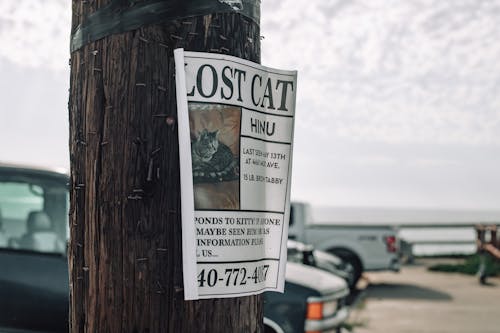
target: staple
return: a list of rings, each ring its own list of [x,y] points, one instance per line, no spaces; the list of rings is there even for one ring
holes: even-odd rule
[[[76,246],[81,248],[84,246],[80,243],[75,244],[78,245]]]
[[[85,184],[81,183],[79,184],[77,184],[75,188],[76,189],[84,189],[85,188]]]
[[[136,261],[139,262],[143,262],[148,261],[148,258],[146,257],[142,257],[144,258],[137,258]]]
[[[229,52],[230,50],[228,48],[222,47],[219,49],[222,51]]]
[[[150,158],[149,164],[148,166],[148,170],[147,181],[151,182],[153,179],[152,172],[153,174],[153,158]]]
[[[150,41],[145,38],[141,36],[139,36],[139,40],[140,40],[146,43],[150,43],[148,42]]]
[[[142,189],[133,189],[132,192],[135,193],[144,193],[144,190]]]
[[[85,266],[81,268],[83,269],[82,270],[86,272],[90,271],[89,270],[89,267]]]
[[[137,86],[146,87],[146,83],[136,83],[135,85]]]
[[[220,39],[225,40],[227,40],[227,37],[221,34],[220,36],[219,34]]]
[[[111,109],[115,108],[111,105],[107,106],[106,105],[105,109]]]
[[[169,36],[173,39],[180,40],[184,39],[182,37],[177,35],[172,34]]]
[[[158,287],[160,289],[155,292],[161,294],[164,293],[165,293],[165,289],[163,287],[158,280],[157,282],[156,280],[156,284]]]
[[[176,293],[178,293],[183,292],[184,288],[183,287],[175,286],[174,289]]]
[[[156,251],[161,252],[168,252],[168,249],[166,248],[157,248]]]
[[[81,276],[77,276],[77,280],[83,280],[83,277]]]
[[[144,198],[140,195],[130,195],[126,197],[128,198],[126,199],[133,200],[141,200]]]
[[[213,28],[221,28],[221,26],[219,25],[211,24],[210,27]]]
[[[94,50],[90,52],[92,53],[91,54],[94,56],[95,56],[100,52],[98,50]]]
[[[81,140],[77,140],[76,143],[78,144],[82,144],[80,145],[86,146],[87,145],[86,141]]]
[[[102,72],[102,69],[98,68],[93,68],[93,71],[96,72]]]
[[[158,167],[156,171],[157,171],[156,176],[159,181],[160,177],[160,167]]]
[[[192,36],[196,36],[200,34],[199,33],[193,32],[188,32],[188,35]]]
[[[209,50],[210,52],[221,53],[221,50],[219,49],[211,49]]]
[[[110,142],[106,141],[104,141],[99,144],[102,146],[104,146],[108,144]]]
[[[162,86],[158,86],[157,89],[165,92],[168,90],[166,88]]]
[[[165,48],[169,48],[167,44],[163,43],[158,43],[159,46]]]
[[[153,156],[157,154],[157,153],[161,151],[161,147],[159,147],[157,148],[151,152],[151,156]]]
[[[166,114],[154,114],[153,117],[167,117],[170,115]]]

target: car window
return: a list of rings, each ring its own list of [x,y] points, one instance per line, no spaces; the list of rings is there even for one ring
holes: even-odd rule
[[[26,180],[0,181],[0,249],[33,251],[47,253],[64,253],[66,248],[68,193],[64,186],[51,182],[43,182],[35,179],[31,180],[27,178]]]

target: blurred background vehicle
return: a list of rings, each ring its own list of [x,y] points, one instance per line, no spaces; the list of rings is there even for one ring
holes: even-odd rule
[[[289,239],[295,240],[314,245],[318,250],[322,250],[335,255],[351,265],[353,270],[353,279],[351,285],[355,286],[364,271],[375,271],[386,270],[399,271],[400,265],[399,241],[397,237],[397,231],[395,227],[388,225],[366,225],[319,223],[313,222],[310,206],[306,203],[292,202],[291,207],[289,229]]]
[[[318,268],[329,272],[344,279],[351,289],[354,287],[354,270],[351,264],[332,254],[315,249],[314,246],[296,241],[288,240],[287,244],[288,252],[288,261],[300,263]]]
[[[68,314],[69,288],[66,250],[68,201],[67,178],[65,174],[49,170],[37,169],[16,165],[0,165],[0,233],[4,241],[0,243],[0,332],[68,332]]]
[[[68,178],[66,174],[55,170],[35,168],[17,165],[0,164],[0,251],[0,332],[32,333],[53,332],[68,332],[69,287],[68,264],[66,254],[66,244],[68,237]],[[266,332],[282,333],[309,332],[327,332],[338,331],[350,313],[345,301],[350,291],[344,279],[349,275],[338,267],[344,267],[339,259],[329,255],[324,256],[310,247],[296,242],[291,242],[289,251],[292,262],[288,262],[284,294],[271,292],[264,293],[264,312]],[[310,266],[322,267],[323,271]]]

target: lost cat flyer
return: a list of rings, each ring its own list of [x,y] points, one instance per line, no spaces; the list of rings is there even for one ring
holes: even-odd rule
[[[290,186],[297,77],[296,71],[277,70],[235,57],[217,54],[189,52],[177,48],[175,54],[181,180],[182,234],[184,288],[185,300],[245,296],[270,291],[283,291],[285,271],[290,200]]]

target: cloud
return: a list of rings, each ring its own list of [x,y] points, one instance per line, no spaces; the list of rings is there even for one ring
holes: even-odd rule
[[[41,1],[37,0],[25,0],[21,1],[0,1],[0,48],[0,57],[22,67],[43,68],[58,70],[64,70],[68,68],[69,50],[69,39],[71,24],[71,2],[64,0]]]
[[[381,0],[359,1],[336,1],[314,6],[308,1],[284,0],[280,12],[267,13],[267,5],[272,6],[276,1],[264,1],[262,11],[262,34],[269,37],[263,41],[263,63],[279,67],[299,69],[298,97],[298,118],[302,112],[307,112],[308,123],[323,126],[325,136],[368,142],[373,141],[390,143],[489,144],[500,144],[500,87],[497,82],[500,71],[500,27],[497,23],[500,18],[500,2],[469,0],[454,1],[391,1]]]

